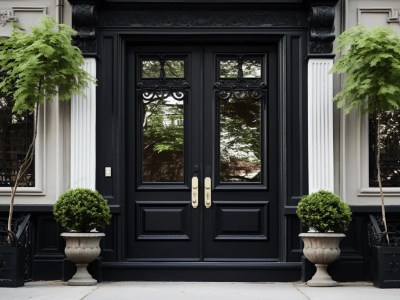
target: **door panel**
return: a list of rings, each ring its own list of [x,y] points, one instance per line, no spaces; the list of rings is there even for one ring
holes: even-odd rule
[[[278,260],[278,174],[277,101],[276,80],[277,76],[276,49],[270,46],[244,46],[232,44],[227,46],[130,47],[128,53],[128,100],[127,160],[130,168],[127,175],[128,195],[127,228],[126,237],[128,241],[127,258],[131,260],[177,261]],[[192,189],[193,177],[198,177],[198,186]],[[196,197],[199,203],[191,203]]]
[[[199,140],[193,137],[199,136],[199,117],[197,113],[200,109],[199,102],[199,86],[194,83],[199,81],[200,75],[197,71],[200,65],[200,52],[192,48],[163,47],[160,51],[160,47],[130,47],[127,52],[128,68],[127,74],[128,84],[128,103],[127,118],[128,122],[127,139],[128,143],[127,158],[129,169],[127,176],[128,195],[127,226],[126,234],[127,244],[126,256],[128,260],[143,260],[166,261],[171,260],[198,261],[200,256],[200,210],[193,210],[191,203],[191,178],[194,170],[199,171]]]
[[[205,81],[204,114],[206,119],[204,123],[204,156],[205,176],[210,176],[213,182],[212,191],[212,207],[204,210],[204,260],[278,260],[278,184],[277,99],[275,78],[277,77],[276,52],[274,48],[265,46],[255,47],[237,47],[208,47],[205,52],[206,70],[211,70]]]

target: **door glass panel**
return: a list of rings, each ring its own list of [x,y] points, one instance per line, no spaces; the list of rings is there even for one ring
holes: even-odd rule
[[[242,65],[243,75],[244,78],[261,78],[261,71],[262,65],[261,60],[244,60]]]
[[[219,77],[222,78],[237,78],[238,76],[238,71],[239,65],[238,60],[220,60],[219,63],[219,71],[220,69]]]
[[[247,96],[236,98],[233,95],[226,99],[220,99],[220,182],[261,182],[261,177],[261,101]]]
[[[146,92],[142,94],[143,116],[142,114],[143,134],[143,182],[184,182],[184,101],[186,97],[184,92],[171,93],[167,91],[159,91],[154,93]]]
[[[142,78],[159,78],[160,76],[160,71],[161,65],[159,60],[143,60],[142,63]]]
[[[184,60],[166,60],[164,68],[165,70],[165,74],[166,78],[184,78]]]
[[[166,55],[161,53],[148,56],[139,56],[138,59],[140,71],[137,86],[139,101],[141,108],[141,149],[141,183],[184,183],[184,138],[185,140],[184,119],[185,109],[184,105],[186,101],[190,85],[185,79],[185,63],[187,57],[171,54]]]
[[[219,144],[219,182],[224,183],[244,182],[261,183],[265,176],[262,173],[262,134],[263,130],[262,121],[263,115],[262,110],[265,93],[266,85],[264,81],[263,69],[265,56],[252,54],[238,54],[236,59],[222,55],[216,58],[217,72],[217,80],[214,84],[218,106],[219,134],[218,138]]]

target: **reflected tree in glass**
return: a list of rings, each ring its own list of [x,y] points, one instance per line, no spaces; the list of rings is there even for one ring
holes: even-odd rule
[[[381,142],[381,174],[382,186],[387,187],[400,187],[400,109],[392,112],[383,112],[381,116],[380,136]],[[377,171],[375,166],[376,162],[376,143],[375,143],[377,128],[376,114],[372,114],[369,118],[369,181],[371,187],[378,187],[377,176]]]
[[[261,182],[261,100],[256,100],[250,97],[238,98],[231,97],[225,100],[220,98],[220,182]]]
[[[0,187],[10,187],[14,185],[18,170],[25,156],[33,135],[33,121],[34,117],[32,112],[25,112],[21,114],[12,113],[13,102],[12,102],[11,96],[7,96],[3,93],[0,93]],[[20,181],[19,186],[24,187],[30,187],[35,186],[34,172],[35,168],[34,160]]]
[[[143,99],[143,173],[142,178],[143,182],[184,182],[184,101],[175,99],[171,96],[164,97],[161,91],[157,99],[149,100]]]

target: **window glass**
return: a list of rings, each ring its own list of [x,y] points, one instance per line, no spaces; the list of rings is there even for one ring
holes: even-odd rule
[[[259,60],[253,59],[255,60],[244,60],[242,65],[243,75],[244,78],[261,78],[261,71],[262,67],[261,60]]]
[[[220,158],[220,182],[261,182],[261,177],[261,99],[256,100],[246,95],[237,95],[237,93],[232,95],[227,99],[220,99]]]
[[[10,187],[14,185],[16,175],[21,164],[31,143],[33,134],[33,113],[28,113],[17,115],[12,112],[12,98],[0,93],[0,187]],[[35,186],[35,173],[34,175],[35,166],[34,161],[21,180],[19,186],[22,187],[31,187]]]
[[[382,185],[385,187],[400,187],[400,110],[393,112],[383,113],[382,116],[380,132],[381,138],[381,154],[380,158],[381,164],[381,171]],[[376,146],[375,141],[376,137],[377,125],[375,114],[369,117],[369,185],[372,187],[378,187],[376,167]]]
[[[142,78],[159,78],[160,76],[160,67],[161,65],[159,60],[143,60],[142,63]]]
[[[177,92],[172,94],[160,91],[161,92],[146,92],[142,94],[143,115],[142,119],[143,129],[143,146],[142,182],[184,182],[184,93]]]
[[[239,64],[238,60],[232,60],[221,60],[219,61],[220,75],[219,73],[220,78],[237,78],[238,76],[238,70]]]
[[[184,78],[184,61],[182,60],[167,60],[165,63],[164,70],[165,68],[165,74],[166,78]]]

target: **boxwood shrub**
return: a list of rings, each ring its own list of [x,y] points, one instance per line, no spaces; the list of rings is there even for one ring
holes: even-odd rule
[[[106,200],[96,191],[83,188],[77,188],[75,189],[70,189],[61,195],[54,205],[53,212],[55,218],[66,231],[75,232],[89,232],[94,229],[103,228],[110,223],[111,217],[111,212]]]
[[[303,225],[307,227],[310,227],[322,233],[333,231],[334,232],[341,233],[346,231],[351,221],[351,211],[349,206],[336,195],[328,191],[320,190],[320,191],[304,196],[303,196],[298,205],[296,213]]]

